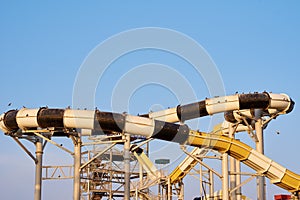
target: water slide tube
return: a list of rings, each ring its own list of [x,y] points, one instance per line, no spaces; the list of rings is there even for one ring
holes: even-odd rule
[[[284,114],[288,113],[292,111],[294,106],[294,102],[288,95],[284,94],[278,94],[272,93],[265,92],[261,93],[238,94],[227,96],[211,98],[206,99],[198,102],[185,105],[179,105],[176,107],[160,111],[155,112],[151,112],[148,114],[142,115],[140,116],[152,118],[163,121],[171,122],[175,122],[184,121],[200,117],[211,115],[218,113],[224,112],[226,113],[225,118],[230,122],[235,123],[238,116],[234,115],[233,111],[240,111],[250,109],[260,109],[264,110],[266,114],[271,114],[275,113],[280,114]],[[243,111],[245,115],[250,111]]]
[[[300,176],[279,165],[266,157],[252,149],[247,145],[233,139],[218,135],[217,137],[211,134],[195,134],[195,132],[191,131],[187,125],[175,124],[157,120],[162,118],[156,117],[148,118],[116,113],[106,112],[102,112],[98,110],[48,109],[44,108],[32,109],[24,108],[20,110],[11,110],[5,113],[0,116],[0,129],[9,134],[20,130],[26,130],[40,128],[50,128],[48,127],[71,129],[84,129],[99,130],[117,132],[126,132],[133,135],[137,135],[185,144],[197,147],[208,147],[221,152],[225,152],[259,172],[264,174],[275,184],[289,191],[299,191],[300,183]],[[218,97],[183,106],[177,106],[176,111],[177,120],[185,120],[227,111],[242,109],[260,108],[261,109],[276,109],[278,112],[287,113],[293,109],[294,103],[286,94],[256,93],[254,94],[244,94],[222,97]],[[175,113],[170,115],[163,115],[169,117],[175,117]]]

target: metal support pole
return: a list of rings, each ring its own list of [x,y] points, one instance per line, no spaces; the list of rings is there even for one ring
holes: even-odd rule
[[[236,160],[236,173],[237,171],[236,180],[236,184],[237,186],[241,184],[241,164],[239,160]],[[236,191],[236,200],[242,200],[242,189],[240,186]]]
[[[262,110],[258,109],[256,109],[255,112],[255,120],[256,118],[255,126],[255,130],[258,141],[256,143],[256,150],[260,153],[264,154],[264,144],[263,135],[262,118],[261,120],[262,114]],[[257,179],[257,199],[260,200],[266,200],[266,191],[265,178],[262,176],[258,176]]]
[[[129,134],[125,134],[124,137],[125,137],[124,148],[124,166],[125,174],[124,178],[125,180],[124,187],[124,198],[125,200],[129,200],[130,198],[130,136]]]
[[[113,160],[113,156],[112,147],[110,150],[110,160],[109,171],[110,169],[109,179],[110,183],[109,181],[109,195],[108,199],[111,200],[113,199],[113,195],[112,190],[113,190],[112,175],[112,168]]]
[[[213,171],[211,170],[209,170],[209,176],[210,190],[210,198],[208,199],[214,199],[214,182]]]
[[[91,186],[90,187],[91,180],[92,179],[88,178],[87,182],[87,188],[88,186],[87,192],[87,194],[88,200],[92,199],[91,198],[91,194],[90,190]],[[87,171],[88,177],[90,176],[90,166],[88,166]],[[88,159],[89,161],[91,156],[90,153],[92,152],[88,151],[87,153],[88,157]]]
[[[80,200],[80,176],[81,158],[81,139],[82,138],[78,137],[76,142],[74,144],[74,172],[73,189],[73,200]]]
[[[237,184],[236,181],[236,175],[231,174],[230,177],[230,189],[231,189],[235,188]],[[230,172],[232,173],[236,172],[235,159],[232,157],[230,157]],[[234,138],[235,137],[234,135],[234,131],[235,131],[233,126],[234,125],[230,123],[229,128],[229,136],[230,138]],[[236,200],[236,191],[232,192],[230,196],[231,200]]]
[[[35,185],[34,200],[41,200],[41,195],[42,177],[42,167],[43,149],[43,142],[42,138],[37,137],[37,140],[35,144],[36,146],[36,162],[35,179]]]
[[[228,178],[229,174],[228,173],[228,155],[227,153],[223,153],[222,156],[222,199],[225,200],[229,200],[229,186],[228,181],[229,183]]]
[[[199,168],[200,184],[200,196],[202,197],[204,193],[203,182],[203,176],[202,165],[200,165]]]
[[[167,200],[172,200],[172,186],[170,182],[170,178],[168,178],[167,189]]]

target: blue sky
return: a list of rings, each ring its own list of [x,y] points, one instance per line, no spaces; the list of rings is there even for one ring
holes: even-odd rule
[[[183,3],[171,1],[152,1],[146,2],[138,1],[101,3],[97,1],[81,2],[66,1],[57,3],[33,1],[20,2],[14,1],[0,3],[0,73],[2,78],[0,104],[0,110],[4,112],[12,108],[48,106],[53,107],[66,107],[72,104],[73,86],[79,69],[84,60],[97,45],[113,35],[133,28],[156,27],[171,29],[182,33],[194,39],[207,51],[219,69],[227,94],[238,92],[269,91],[288,94],[295,100],[296,106],[293,112],[285,116],[281,116],[272,122],[265,131],[265,148],[266,155],[283,165],[300,174],[300,165],[297,161],[299,135],[297,131],[300,112],[297,105],[300,94],[298,90],[299,84],[300,20],[299,1],[256,1],[192,1]],[[111,90],[118,79],[127,71],[145,63],[159,63],[167,65],[180,73],[189,81],[199,100],[209,96],[205,83],[200,79],[194,76],[190,66],[180,58],[165,52],[151,50],[139,52],[134,52],[119,59],[111,65],[114,72],[103,78],[107,82],[99,84],[95,98],[98,109],[111,110]],[[33,199],[33,164],[9,137],[0,134],[0,160],[1,170],[0,174],[1,196],[5,199]],[[174,106],[180,103],[188,103],[189,99],[184,97],[177,98],[168,88],[155,85],[149,85],[141,88],[133,94],[129,102],[129,112],[134,114],[147,112],[155,104],[165,108]],[[58,183],[54,186],[47,182],[44,189],[44,199],[52,199],[58,195],[71,200],[71,195],[61,190],[62,185],[71,192],[71,181],[65,183]],[[48,159],[59,159],[60,151],[50,149]],[[270,199],[272,194],[284,192],[276,187],[268,185]],[[208,130],[207,120],[203,119],[195,129]],[[274,133],[280,129],[280,136]],[[11,102],[12,107],[6,106]],[[47,183],[51,189],[47,189]]]

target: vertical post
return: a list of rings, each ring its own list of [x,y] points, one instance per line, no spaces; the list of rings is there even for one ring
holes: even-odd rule
[[[111,200],[113,199],[112,188],[113,185],[112,180],[112,168],[113,156],[112,147],[110,150],[110,163],[109,167],[110,171],[109,176],[110,183],[109,184],[109,198],[107,199]]]
[[[256,150],[260,153],[264,154],[264,143],[263,134],[262,121],[261,116],[262,118],[262,110],[260,109],[256,109],[255,112],[255,121],[256,119],[255,126],[255,130],[258,141],[256,143]],[[265,184],[265,178],[262,176],[258,176],[257,179],[257,199],[260,200],[265,200],[266,198],[266,194],[265,189],[266,191]]]
[[[236,160],[236,174],[237,172],[236,179],[236,185],[240,185],[241,183],[241,173],[240,175],[241,169],[241,164],[239,160]],[[242,200],[242,190],[240,186],[236,191],[236,200]]]
[[[129,134],[125,134],[124,137],[125,137],[124,148],[124,167],[125,173],[124,180],[125,178],[124,189],[124,198],[125,200],[129,200],[130,198],[130,136]]]
[[[202,165],[200,165],[199,168],[199,174],[200,178],[199,176],[200,180],[199,178],[200,182],[200,196],[202,197],[204,195],[203,180],[203,176]]]
[[[34,200],[41,200],[41,195],[42,177],[42,166],[43,150],[43,146],[42,142],[43,142],[42,138],[37,137],[36,144],[35,142],[36,150],[36,161],[35,178],[35,185]]]
[[[214,179],[212,170],[209,170],[209,176],[210,190],[210,198],[208,199],[214,199]]]
[[[79,137],[75,138],[77,139],[75,143],[74,144],[74,172],[73,189],[73,200],[80,200],[80,176],[81,158],[81,138]]]
[[[167,191],[167,200],[172,200],[172,186],[170,180],[170,178],[168,178]]]
[[[90,190],[90,186],[91,180],[89,176],[90,176],[90,165],[88,165],[87,168],[88,179],[87,182],[88,187],[87,192],[88,190],[87,195],[88,200],[92,199],[91,198]],[[90,151],[87,152],[88,158],[89,161],[91,156],[90,154]]]
[[[162,199],[161,192],[161,183],[159,181],[158,188],[158,200],[161,200]]]
[[[229,192],[228,177],[228,155],[227,153],[223,153],[222,156],[222,177],[223,175],[222,180],[222,199],[225,200],[229,200],[229,195],[228,190]]]
[[[230,187],[231,189],[235,188],[237,184],[236,181],[236,175],[231,174],[230,177]],[[230,172],[232,173],[236,172],[235,159],[232,157],[230,157]],[[229,126],[229,136],[230,138],[234,138],[235,137],[234,134],[234,128],[232,123],[230,123]],[[236,200],[236,191],[235,191],[233,192],[232,192],[230,196],[231,198],[231,200]]]

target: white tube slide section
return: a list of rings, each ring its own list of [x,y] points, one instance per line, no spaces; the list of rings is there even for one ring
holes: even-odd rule
[[[150,112],[149,114],[149,118],[150,118],[162,121],[169,122],[173,123],[176,122],[180,121],[177,115],[177,108],[175,107],[176,108],[172,108],[160,111],[154,112]]]
[[[125,118],[126,121],[124,129],[125,132],[128,133],[149,137],[154,133],[154,128],[155,124],[153,119],[145,118],[134,116],[127,115]]]
[[[236,110],[237,110],[240,108],[239,103],[239,96],[237,95],[234,95],[230,96],[219,97],[208,99],[205,101],[207,113],[210,115],[227,111]]]
[[[83,129],[94,129],[95,110],[78,110],[66,109],[64,113],[63,120],[64,126],[67,128],[72,128],[77,127]]]
[[[249,109],[261,109],[267,113],[265,114],[285,114],[291,112],[294,106],[294,102],[288,95],[284,94],[276,94],[264,92],[262,93],[238,94],[221,97],[209,98],[198,102],[185,105],[178,105],[177,107],[155,112],[151,112],[148,114],[142,115],[140,116],[147,117],[157,119],[162,121],[166,121],[174,123],[176,122],[188,120],[196,118],[215,114],[223,112],[237,111],[241,112],[247,116],[251,116],[251,113]]]
[[[40,109],[35,109],[21,108],[23,109],[19,110],[16,116],[16,121],[19,127],[22,129],[32,128],[39,127],[37,119],[37,116]]]

